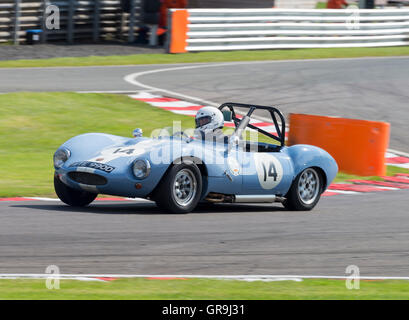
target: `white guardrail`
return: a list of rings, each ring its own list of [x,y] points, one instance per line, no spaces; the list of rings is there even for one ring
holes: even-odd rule
[[[409,9],[355,9],[332,10],[328,9],[189,9],[185,10],[179,9],[171,10],[172,21],[170,25],[171,30],[169,52],[215,51],[224,50],[239,50],[262,49],[360,47],[399,46],[409,44]],[[172,26],[177,30],[172,32]],[[179,32],[187,33],[183,36]]]

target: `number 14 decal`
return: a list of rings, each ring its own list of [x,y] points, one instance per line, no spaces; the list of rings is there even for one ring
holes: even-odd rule
[[[254,155],[255,163],[255,167],[257,175],[261,188],[266,189],[264,190],[269,190],[273,189],[279,185],[283,177],[283,168],[281,163],[279,159],[273,155],[265,153],[258,153]]]
[[[272,162],[270,162],[269,164],[268,171],[265,163],[262,163],[264,174],[264,181],[267,181],[268,176],[269,177],[273,177],[274,181],[277,181],[278,176],[275,164]]]
[[[117,149],[112,153],[114,154],[121,153],[125,153],[129,155],[130,155],[136,150],[134,149],[119,148]]]

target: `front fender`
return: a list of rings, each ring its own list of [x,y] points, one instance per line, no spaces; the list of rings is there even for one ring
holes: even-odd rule
[[[318,147],[310,145],[304,145],[303,144],[291,146],[286,148],[285,153],[286,151],[292,160],[294,171],[294,178],[301,172],[305,169],[309,167],[317,167],[321,169],[325,175],[325,182],[324,189],[328,188],[331,183],[335,177],[338,171],[338,166],[335,160],[329,153],[322,149]]]
[[[60,146],[68,149],[71,153],[71,157],[66,164],[69,165],[74,162],[89,159],[92,155],[109,146],[125,142],[130,139],[123,137],[101,133],[86,133],[74,137],[68,140]]]

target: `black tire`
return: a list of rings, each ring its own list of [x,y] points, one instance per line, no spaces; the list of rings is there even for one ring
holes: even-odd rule
[[[156,189],[154,195],[154,200],[159,207],[169,212],[179,214],[188,213],[195,209],[201,197],[202,189],[202,177],[199,168],[193,163],[183,163],[179,164],[176,164],[171,167]],[[185,190],[190,190],[188,183],[175,185],[179,180],[183,178],[183,175],[186,175],[188,180],[191,179],[190,184],[192,192],[187,194]],[[186,199],[182,199],[184,195],[186,195]],[[187,203],[182,204],[183,200]],[[185,189],[183,187],[185,184]]]
[[[321,173],[316,169],[311,167],[304,170],[295,178],[290,189],[285,197],[286,199],[283,203],[284,207],[289,210],[296,211],[307,211],[311,210],[315,207],[319,200],[322,192],[323,186],[323,178]],[[305,182],[304,177],[310,174],[313,176],[317,184],[310,188],[311,185]],[[306,193],[304,197],[302,195],[304,190],[306,192],[309,190],[313,190]],[[307,190],[304,189],[307,187]]]
[[[76,207],[83,207],[88,205],[97,198],[97,193],[92,193],[85,191],[81,191],[71,188],[66,185],[55,175],[54,178],[54,185],[55,191],[60,200],[68,205]]]

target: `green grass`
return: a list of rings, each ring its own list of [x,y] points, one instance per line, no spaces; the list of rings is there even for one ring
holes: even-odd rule
[[[354,179],[365,180],[371,180],[380,181],[384,180],[381,177],[377,176],[361,176],[349,174],[341,172],[339,172],[334,180],[334,183],[344,182],[348,180]],[[402,168],[394,166],[387,166],[386,176],[393,176],[398,173],[409,173],[409,169]]]
[[[149,136],[152,130],[172,125],[172,121],[182,121],[182,128],[192,128],[194,120],[190,117],[179,115],[136,101],[122,95],[100,94],[82,94],[66,92],[68,93],[13,93],[0,95],[0,197],[27,196],[54,196],[52,180],[53,174],[52,156],[56,149],[64,142],[74,136],[88,132],[101,132],[130,137],[134,128],[139,127],[143,129],[145,136]],[[380,180],[380,177],[361,177],[339,173],[334,182],[345,181],[349,179],[363,179]],[[409,170],[395,167],[388,167],[388,176],[397,173],[409,173]]]
[[[93,66],[116,65],[155,64],[190,63],[213,62],[244,61],[278,60],[297,59],[343,58],[364,57],[395,56],[405,56],[409,55],[409,46],[403,46],[401,47],[369,48],[341,48],[307,49],[269,50],[214,52],[207,52],[176,54],[143,54],[123,56],[98,56],[63,58],[0,61],[0,68],[23,67],[44,67],[67,66]]]
[[[409,281],[398,281],[394,280],[382,281],[360,281],[360,289],[350,290],[346,289],[345,280],[305,280],[301,282],[288,281],[270,282],[249,282],[233,280],[216,280],[202,279],[170,280],[124,279],[108,282],[83,282],[72,280],[60,280],[60,289],[49,290],[45,287],[45,280],[0,280],[0,299],[93,299],[136,299],[140,300],[149,299],[174,299],[178,300],[193,299],[204,299],[215,300],[226,299],[230,300],[245,299],[267,299],[354,299],[409,299]]]
[[[182,121],[182,127],[192,127],[192,117],[177,115],[145,104],[120,95],[94,94],[60,93],[12,93],[0,95],[0,197],[5,197],[27,195],[49,195],[54,194],[52,182],[53,172],[52,157],[54,152],[63,142],[76,135],[88,132],[101,132],[131,137],[134,128],[139,127],[143,129],[145,134],[149,136],[153,129],[171,126],[173,121]]]

